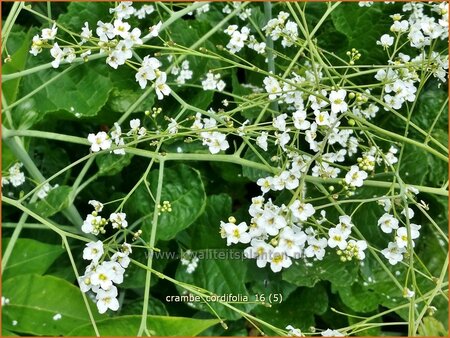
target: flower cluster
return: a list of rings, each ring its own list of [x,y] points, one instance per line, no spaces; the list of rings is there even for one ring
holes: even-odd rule
[[[2,176],[2,180],[1,184],[2,186],[10,184],[14,187],[18,187],[22,185],[25,181],[25,175],[21,170],[23,163],[19,162],[17,162],[9,168],[8,173],[8,175]]]
[[[56,42],[58,29],[55,24],[50,28],[43,29],[40,35],[34,35],[30,53],[36,56],[41,52],[43,47],[50,48],[50,53],[53,58],[52,66],[57,69],[62,61],[72,63],[78,55],[86,61],[93,49],[107,54],[106,63],[114,69],[127,63],[133,56],[133,49],[142,45],[145,41],[158,35],[163,22],[159,22],[150,28],[147,36],[141,38],[142,33],[140,29],[136,27],[132,28],[126,20],[135,17],[141,19],[155,11],[153,5],[144,5],[139,9],[134,8],[132,1],[123,1],[109,11],[115,17],[109,22],[98,21],[95,30],[95,36],[86,21],[79,35],[81,39],[76,45],[60,46],[59,43],[67,43],[64,39],[59,39],[60,42]],[[143,90],[146,86],[148,81],[154,81],[155,91],[159,100],[168,95],[172,92],[167,84],[167,74],[159,69],[162,63],[155,58],[148,55],[143,60],[136,74],[136,80]],[[177,78],[180,83],[192,77],[192,72],[184,68],[182,74]]]
[[[390,29],[394,36],[387,34],[382,35],[377,44],[382,46],[385,49],[389,49],[395,42],[399,42],[405,36],[411,47],[418,49],[420,53],[414,57],[399,52],[395,60],[391,58],[390,63],[395,65],[404,67],[380,69],[374,77],[384,85],[384,102],[393,109],[397,110],[401,108],[405,102],[415,102],[417,89],[416,84],[420,79],[417,73],[422,67],[425,62],[430,62],[430,69],[433,75],[438,78],[441,82],[446,82],[446,75],[448,68],[448,55],[440,55],[434,51],[430,54],[425,51],[425,47],[430,46],[435,40],[444,40],[448,38],[448,3],[433,4],[430,11],[442,16],[438,19],[431,15],[427,15],[423,3],[410,3],[403,5],[403,12],[411,12],[407,20],[399,13],[392,15],[393,23]]]
[[[298,27],[296,23],[290,20],[287,20],[291,14],[281,11],[276,18],[269,20],[267,24],[263,28],[266,34],[270,36],[274,41],[278,40],[281,36],[282,40],[281,44],[284,47],[290,47],[295,43],[298,38]]]
[[[414,216],[414,212],[410,207],[403,208],[399,216],[394,204],[389,199],[385,198],[378,201],[384,208],[385,213],[378,219],[378,226],[380,227],[381,231],[387,234],[394,234],[394,241],[388,242],[388,247],[382,250],[381,252],[391,265],[395,265],[399,262],[402,261],[407,250],[410,245],[414,247],[414,240],[420,237],[420,233],[421,225],[410,222],[410,221]],[[417,194],[419,191],[413,187],[407,187],[407,191],[412,193]],[[405,217],[405,221],[401,219]]]
[[[223,31],[231,37],[226,47],[232,54],[239,52],[245,45],[249,48],[255,51],[259,54],[264,54],[266,46],[265,42],[258,42],[255,36],[250,34],[250,29],[244,26],[239,30],[238,25],[230,25]]]
[[[266,201],[261,195],[252,199],[252,203],[249,209],[249,213],[252,217],[250,227],[244,222],[237,224],[234,217],[230,217],[227,223],[221,221],[220,225],[222,238],[227,238],[227,245],[242,243],[250,243],[250,247],[246,248],[244,252],[246,257],[256,259],[258,267],[263,268],[269,263],[272,271],[277,272],[292,265],[292,259],[307,258],[314,258],[321,261],[324,257],[326,247],[339,248],[338,255],[344,254],[343,260],[350,260],[354,257],[360,260],[365,258],[364,250],[368,247],[365,241],[348,240],[353,225],[349,216],[341,216],[337,225],[328,230],[329,238],[321,237],[317,231],[310,226],[312,218],[315,213],[315,209],[311,203],[306,203],[296,199],[288,207],[284,204],[280,207],[274,204],[270,199]]]
[[[202,82],[203,91],[204,90],[212,90],[223,91],[226,85],[224,81],[222,79],[221,81],[221,76],[219,72],[215,74],[211,72],[206,73],[206,77]]]
[[[188,60],[185,60],[182,62],[180,67],[176,66],[173,66],[171,70],[171,74],[178,76],[175,80],[175,82],[179,85],[185,84],[187,79],[188,80],[192,79],[193,73],[192,69],[191,71],[190,69],[190,65]],[[173,58],[171,55],[168,59],[171,62]]]
[[[121,284],[123,281],[125,270],[129,265],[130,261],[129,255],[132,251],[131,245],[125,242],[120,246],[120,249],[111,256],[110,260],[106,260],[108,253],[103,242],[99,240],[97,241],[88,243],[83,251],[83,259],[92,261],[86,268],[83,276],[78,279],[81,291],[85,292],[92,291],[95,295],[98,311],[103,314],[109,309],[117,311],[119,307],[117,287],[113,284]],[[113,229],[122,229],[128,226],[125,213],[112,213],[107,221],[99,215],[103,208],[103,204],[94,200],[92,200],[88,203],[94,207],[94,211],[87,216],[82,226],[82,231],[88,233],[96,235],[105,233],[105,226],[110,222]]]
[[[186,271],[188,274],[192,274],[197,268],[199,260],[199,258],[193,254],[194,253],[190,250],[186,250],[183,254],[181,259],[180,260],[181,264],[186,267]]]

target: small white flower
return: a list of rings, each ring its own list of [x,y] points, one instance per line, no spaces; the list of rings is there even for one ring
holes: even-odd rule
[[[292,264],[292,260],[286,255],[282,249],[277,247],[272,252],[270,256],[270,267],[273,272],[278,272],[282,270],[282,268],[287,268],[291,266]]]
[[[378,221],[378,226],[380,226],[382,231],[386,233],[391,233],[393,229],[398,229],[399,225],[399,221],[392,215],[388,213],[386,213],[382,215],[382,216]]]
[[[101,150],[106,150],[110,148],[112,144],[112,142],[106,132],[99,132],[96,134],[90,133],[88,136],[88,140],[91,144],[90,148],[92,152],[97,152]]]
[[[104,313],[109,309],[116,311],[119,309],[119,303],[116,297],[117,297],[118,293],[116,287],[112,286],[109,290],[101,290],[103,289],[98,290],[96,297],[97,301],[97,307],[99,311],[100,315]]]
[[[380,40],[376,42],[378,44],[376,45],[381,45],[382,47],[386,49],[389,47],[393,45],[394,39],[393,37],[387,34],[385,34],[381,36]]]
[[[171,91],[170,87],[166,84],[167,76],[165,72],[160,72],[159,76],[156,78],[155,85],[155,91],[159,100],[162,100],[164,96],[168,96],[171,92]]]
[[[209,151],[213,154],[216,154],[223,150],[225,150],[229,148],[229,144],[227,140],[226,139],[226,135],[219,132],[211,132],[213,133],[206,132],[202,132],[201,135],[203,138],[203,145],[207,145],[209,147]]]
[[[149,34],[151,37],[155,37],[158,36],[162,26],[162,22],[161,21],[157,24],[153,26],[149,29]]]
[[[264,132],[264,131],[257,137],[256,142],[256,144],[262,149],[265,151],[267,151],[268,147],[268,141],[267,143],[268,136],[268,132]]]
[[[20,168],[24,165],[20,162],[16,162],[13,166],[9,168],[9,175],[8,179],[11,184],[15,187],[17,187],[21,185],[25,182],[26,179],[24,173],[20,171]]]
[[[96,212],[101,212],[103,209],[103,204],[101,202],[94,200],[90,200],[89,199],[88,204],[93,206]]]
[[[56,36],[58,27],[57,29],[56,24],[57,23],[53,24],[52,28],[46,28],[42,30],[41,37],[44,40],[54,40]]]
[[[324,238],[317,239],[313,237],[312,237],[307,240],[309,246],[305,249],[304,254],[307,257],[315,257],[319,260],[322,260],[325,254],[325,249],[327,246],[327,240],[328,239]]]
[[[322,332],[321,331],[321,335],[327,337],[341,337],[345,336],[345,335],[337,330],[328,329]],[[366,2],[369,3],[369,1]]]
[[[233,223],[227,223],[221,222],[221,227],[224,231],[227,239],[227,244],[228,246],[232,244],[243,243],[249,243],[251,238],[250,239],[250,235],[246,232],[248,228],[247,224],[244,222],[242,222],[238,225],[237,225]]]
[[[339,249],[343,250],[347,247],[347,243],[345,234],[339,229],[335,228],[331,228],[328,232],[329,237],[328,242],[328,247],[334,248],[338,245]]]
[[[248,258],[252,258],[257,260],[257,267],[261,268],[265,267],[269,259],[271,254],[274,249],[271,245],[261,240],[255,238],[251,240],[251,246],[244,250],[244,255]]]
[[[293,216],[301,221],[306,221],[308,217],[312,216],[315,212],[315,210],[312,204],[300,202],[299,200],[295,200],[289,208],[292,212]]]
[[[99,240],[100,241],[94,242],[88,242],[90,243],[86,244],[86,248],[83,251],[83,259],[87,260],[91,260],[95,263],[97,263],[104,253],[103,242]]]
[[[346,91],[342,89],[341,89],[337,91],[331,91],[330,96],[329,94],[329,99],[331,103],[331,109],[332,113],[336,114],[340,112],[345,113],[343,112],[347,111],[348,106],[345,100],[346,95]]]
[[[381,252],[385,258],[389,260],[390,265],[395,265],[399,262],[403,260],[403,253],[405,253],[407,249],[403,248],[399,248],[397,244],[393,242],[389,242],[388,247],[388,248],[383,249]]]
[[[99,216],[94,216],[91,214],[89,214],[84,221],[81,228],[83,232],[87,233],[91,233],[95,235],[99,235],[99,227],[101,223],[101,217]]]
[[[352,165],[350,171],[346,174],[345,178],[345,182],[349,185],[355,187],[360,187],[363,185],[363,181],[368,177],[368,175],[365,171],[361,170],[359,170],[358,166],[354,165],[353,167]]]
[[[126,214],[124,213],[112,213],[110,216],[110,220],[114,229],[121,228],[125,228],[128,226],[128,222],[126,220]]]
[[[288,325],[287,327],[286,325],[286,330],[289,330],[288,335],[291,336],[300,337],[304,337],[300,329],[296,328],[295,329],[292,325]]]

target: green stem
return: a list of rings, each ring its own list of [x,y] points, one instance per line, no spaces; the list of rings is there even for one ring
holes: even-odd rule
[[[20,12],[24,6],[24,2],[15,2],[12,6],[11,10],[3,25],[2,32],[1,54],[3,55],[4,49],[5,51],[7,41],[12,28]]]
[[[152,272],[153,256],[153,250],[156,240],[156,234],[158,222],[158,218],[159,214],[158,207],[160,204],[164,176],[164,165],[165,163],[163,159],[160,163],[158,178],[158,183],[155,204],[154,212],[153,216],[152,227],[149,244],[150,248],[148,252],[147,268],[144,295],[144,301],[142,313],[142,318],[139,330],[137,336],[142,336],[142,334],[146,328],[147,322],[148,305],[150,294],[150,289]]]
[[[101,337],[97,327],[91,308],[88,300],[85,293],[80,290],[89,318],[95,333],[97,337]],[[77,268],[77,266],[74,259],[68,242],[66,236],[61,236],[67,253],[76,278],[78,282],[80,277]]]
[[[442,154],[434,149],[425,144],[389,131],[385,129],[379,127],[373,124],[362,118],[356,116],[350,113],[348,115],[355,120],[363,124],[373,130],[397,140],[414,145],[434,155],[440,159],[448,163],[449,160],[447,156]]]

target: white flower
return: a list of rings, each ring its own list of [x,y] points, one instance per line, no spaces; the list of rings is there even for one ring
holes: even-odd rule
[[[11,184],[15,187],[17,187],[21,185],[26,181],[24,173],[20,171],[20,168],[24,165],[20,162],[16,162],[13,166],[9,168],[9,175],[8,179]]]
[[[115,16],[120,19],[128,19],[129,17],[135,13],[135,9],[132,5],[132,1],[122,1],[114,8],[109,9],[110,14],[115,13]]]
[[[381,252],[385,258],[389,260],[390,265],[395,265],[399,262],[403,260],[403,253],[405,253],[407,249],[403,248],[399,248],[397,244],[393,242],[389,242],[388,247],[388,248],[383,249]]]
[[[110,266],[104,265],[103,263],[99,266],[97,266],[90,277],[92,285],[97,286],[104,290],[107,290],[113,287],[113,283],[112,278],[114,278],[115,274],[115,273],[111,268]]]
[[[119,36],[124,39],[126,39],[128,36],[128,32],[131,27],[127,22],[123,22],[123,21],[119,19],[115,19],[113,23],[113,34],[114,32],[115,36]]]
[[[272,122],[273,127],[283,132],[286,131],[286,122],[287,114],[280,114],[280,115],[273,119],[273,124]]]
[[[385,34],[381,36],[380,40],[376,42],[378,44],[376,45],[380,45],[385,49],[393,45],[394,39],[393,37],[387,34]]]
[[[309,245],[305,250],[303,254],[307,257],[313,257],[315,256],[318,260],[322,260],[325,254],[325,249],[327,246],[327,240],[328,239],[324,238],[317,239],[313,237],[310,238],[309,237],[307,241]]]
[[[345,336],[345,335],[337,330],[328,329],[322,332],[321,331],[321,335],[327,337],[341,337]],[[367,1],[367,3],[370,3],[370,1]]]
[[[32,40],[32,46],[29,52],[33,55],[35,56],[41,52],[42,50],[42,46],[43,42],[40,38],[39,35],[35,35]]]
[[[135,119],[130,120],[130,128],[135,131],[137,131],[139,129],[140,125],[140,119],[137,118]]]
[[[106,132],[99,132],[96,134],[90,133],[88,136],[88,140],[91,144],[90,148],[92,152],[97,152],[101,150],[106,150],[110,148],[112,143],[111,139],[109,137]]]
[[[345,182],[349,185],[355,187],[360,187],[363,185],[363,181],[368,177],[368,175],[365,171],[359,170],[358,166],[354,165],[353,167],[352,165],[350,171],[346,174],[345,178]]]
[[[264,131],[257,137],[256,142],[256,144],[262,149],[265,151],[267,151],[268,147],[268,141],[267,143],[268,136],[268,132],[264,132]]]
[[[282,268],[287,268],[291,266],[292,264],[292,260],[285,254],[283,249],[276,247],[272,252],[270,256],[270,267],[273,272],[278,272],[282,270]]]
[[[64,53],[62,49],[59,46],[57,42],[56,41],[50,51],[51,56],[55,59],[51,62],[52,67],[54,68],[58,68],[60,64],[64,57]]]
[[[399,221],[391,215],[387,213],[386,213],[382,215],[382,216],[378,221],[378,226],[380,226],[382,231],[386,233],[391,233],[393,229],[398,229],[398,227]]]
[[[295,258],[300,258],[301,254],[303,248],[307,238],[306,234],[302,231],[295,232],[289,227],[284,227],[281,231],[280,235],[278,248],[282,249],[288,256]]]
[[[117,288],[113,286],[108,290],[98,290],[96,297],[97,301],[97,307],[99,311],[100,315],[104,313],[109,309],[116,311],[119,309],[119,303],[116,297],[118,296]]]
[[[306,130],[310,128],[311,124],[310,122],[306,120],[307,116],[307,114],[305,110],[298,110],[294,112],[292,117],[294,124],[295,128],[299,129],[300,130]]]
[[[301,221],[306,221],[308,217],[312,216],[315,212],[315,210],[312,204],[300,202],[299,200],[295,200],[289,208],[292,212],[293,216]]]
[[[93,206],[96,212],[101,212],[103,208],[103,204],[101,202],[94,200],[90,200],[89,199],[88,204]]]
[[[123,277],[125,270],[121,265],[119,262],[113,261],[105,261],[100,265],[103,267],[107,270],[111,271],[111,281],[117,284],[121,284],[123,281]]]
[[[110,220],[114,229],[119,228],[125,228],[128,226],[128,222],[126,220],[126,214],[124,213],[112,213],[110,216]]]
[[[272,177],[268,176],[270,177],[260,178],[256,181],[257,185],[261,187],[261,190],[263,194],[264,194],[271,190],[271,188],[273,184],[273,177]]]
[[[415,292],[406,287],[403,290],[403,297],[408,298],[412,298],[415,294]]]
[[[87,233],[91,233],[95,235],[98,235],[99,231],[99,227],[101,223],[101,217],[99,216],[94,216],[91,214],[89,214],[84,221],[81,228],[83,232]]]
[[[103,242],[99,240],[100,241],[94,242],[88,242],[90,243],[86,244],[86,248],[83,251],[83,259],[87,260],[91,260],[95,263],[97,263],[104,253]]]
[[[127,268],[128,267],[130,263],[130,259],[128,254],[126,253],[121,252],[117,252],[111,257],[111,261],[114,261],[119,263],[123,268]]]
[[[257,260],[257,266],[260,268],[264,268],[266,265],[274,248],[269,244],[268,244],[262,240],[256,239],[255,238],[251,240],[251,246],[244,250],[244,255],[248,258],[252,258]]]
[[[337,91],[331,91],[330,96],[329,94],[329,99],[331,103],[331,109],[332,113],[336,114],[340,112],[344,112],[347,111],[348,106],[345,100],[346,95],[346,91],[342,89],[341,89]]]
[[[248,228],[247,224],[244,222],[242,222],[238,225],[237,225],[233,223],[225,223],[221,221],[221,227],[224,231],[227,239],[227,244],[228,246],[232,244],[243,243],[249,243],[251,238],[249,234],[247,233],[246,232]]]
[[[351,228],[354,226],[351,220],[350,216],[346,215],[342,215],[344,216],[339,216],[339,222],[336,226],[336,229],[340,231],[345,238],[346,238],[350,235],[351,231]]]
[[[88,22],[85,22],[84,25],[84,27],[82,27],[82,31],[80,35],[82,38],[81,44],[85,43],[86,42],[92,38],[92,30],[89,29],[89,26]]]
[[[218,154],[221,150],[225,150],[229,148],[229,144],[227,140],[226,139],[226,135],[219,132],[202,132],[201,135],[203,138],[203,145],[207,145],[209,147],[209,151],[213,154]]]
[[[152,26],[149,30],[149,36],[154,37],[158,36],[162,26],[162,22],[160,20],[157,25]]]
[[[278,80],[271,76],[264,78],[263,83],[264,83],[266,92],[269,93],[269,99],[271,100],[276,99],[276,97],[281,95],[282,94],[282,90]]]
[[[58,27],[57,29],[56,24],[57,23],[53,24],[52,28],[46,28],[42,30],[41,37],[44,40],[54,40],[56,36]]]
[[[291,325],[287,325],[289,326],[286,326],[286,330],[289,330],[288,335],[291,336],[302,337],[304,336],[299,328],[295,328]]]
[[[171,92],[171,91],[170,87],[166,84],[167,76],[165,72],[160,72],[158,77],[156,78],[155,85],[155,91],[159,100],[162,100],[164,96],[168,96]]]
[[[407,209],[402,210],[401,214],[405,216],[406,217],[408,217],[408,219],[412,219],[414,217],[414,213],[413,209],[412,209],[408,207]]]
[[[114,30],[114,26],[110,23],[103,23],[102,21],[98,21],[97,24],[96,33],[100,40],[105,42],[109,40],[107,39],[113,39],[115,35]]]
[[[338,245],[339,249],[343,250],[347,247],[347,243],[345,234],[339,229],[335,228],[330,228],[328,232],[329,235],[328,244],[329,247],[334,248]]]

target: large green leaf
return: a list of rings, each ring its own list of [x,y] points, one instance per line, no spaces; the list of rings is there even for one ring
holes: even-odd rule
[[[371,6],[370,8],[364,7],[360,7],[355,3],[343,3],[331,13],[332,20],[336,29],[347,37],[348,41],[348,49],[355,48],[362,54],[361,62],[373,62],[380,59],[385,60],[387,57],[384,51],[381,47],[376,45],[376,41],[384,34],[389,32],[389,28],[392,22],[388,15],[385,15],[378,5]]]
[[[218,323],[218,319],[197,319],[178,317],[154,316],[147,316],[147,327],[151,335],[160,336],[196,336],[206,329]],[[123,316],[111,318],[97,322],[97,326],[99,331],[102,336],[132,336],[138,334],[142,316],[136,315],[134,316]],[[95,332],[91,326],[87,324],[71,331],[69,336],[94,336]]]
[[[2,280],[5,281],[9,278],[20,275],[33,273],[40,274],[44,274],[52,264],[65,250],[59,245],[46,244],[32,239],[21,238],[16,241],[13,252],[3,273]],[[3,249],[8,246],[10,239],[3,240]]]
[[[66,28],[72,30],[77,33],[81,32],[82,26],[83,28],[85,22],[88,22],[89,28],[95,30],[96,25],[98,20],[104,20],[110,17],[109,8],[113,7],[110,3],[104,2],[88,2],[82,3],[74,2],[70,2],[67,9],[67,13],[61,14],[58,18],[58,22]]]
[[[64,110],[78,116],[95,116],[107,101],[110,92],[112,88],[112,83],[107,73],[113,69],[107,69],[106,65],[102,64],[103,60],[94,60],[78,66],[47,86],[25,102],[31,111],[37,111],[41,120],[46,113]],[[21,94],[25,95],[52,78],[68,66],[62,65],[57,69],[47,69],[26,77],[22,81],[22,87]]]
[[[363,285],[360,281],[351,285],[337,287],[337,290],[343,303],[347,306],[353,310],[357,312],[370,312],[375,310],[378,308],[380,297],[377,293],[367,287],[368,283],[365,281]]]
[[[306,331],[311,327],[315,325],[314,314],[319,315],[324,313],[328,307],[328,298],[326,289],[322,284],[318,284],[313,288],[299,288],[295,291],[286,299],[278,303],[272,303],[270,308],[260,305],[253,310],[257,317],[266,321],[278,327],[285,328],[288,324]],[[268,302],[270,294],[266,296]]]
[[[206,197],[202,181],[198,171],[188,166],[183,165],[178,165],[174,168],[166,168],[164,171],[164,176],[161,197],[161,204],[165,201],[170,201],[172,212],[161,212],[158,220],[157,239],[168,240],[173,238],[182,230],[188,227],[200,216],[204,209],[206,202]],[[136,190],[131,199],[129,205],[132,210],[136,213],[138,217],[147,216],[143,226],[144,236],[150,233],[152,225],[151,221],[154,208],[154,202],[143,184]],[[149,178],[149,185],[153,196],[156,196],[158,181],[159,170],[155,170],[150,173]]]
[[[30,30],[26,33],[23,31],[15,32],[11,32],[8,38],[7,46],[11,57],[11,62],[4,62],[2,65],[2,74],[9,74],[18,72],[24,70],[29,55],[30,42],[32,34],[32,30]],[[2,83],[2,91],[5,96],[6,102],[10,104],[16,101],[20,83],[21,77]]]
[[[221,194],[217,195],[208,196],[205,211],[197,220],[193,226],[189,229],[192,237],[190,248],[194,250],[213,248],[226,248],[226,242],[220,235],[219,230],[220,220],[227,220],[230,215],[231,217],[232,201],[229,195],[225,194]]]
[[[29,205],[29,208],[44,217],[49,217],[64,209],[68,207],[70,199],[70,193],[72,190],[72,188],[68,186],[59,186],[49,192],[46,198],[42,200]]]
[[[227,251],[211,251],[202,256],[198,253],[199,260],[197,269],[191,274],[187,273],[185,266],[179,265],[176,274],[176,279],[183,282],[195,285],[210,291],[219,296],[229,295],[230,294],[235,296],[248,297],[248,301],[253,301],[254,297],[249,292],[243,282],[246,278],[247,270],[247,261],[236,259],[235,260],[225,259],[234,253],[234,257],[240,257],[242,253],[229,250]],[[210,307],[221,317],[226,319],[235,320],[241,317],[240,314],[228,308],[216,301],[209,302]],[[250,311],[254,306],[254,304],[244,304],[232,303],[232,305],[245,312]],[[193,302],[192,307],[213,313],[211,309],[205,304],[201,302]],[[183,292],[182,288],[179,292]]]
[[[96,157],[96,162],[99,168],[98,175],[111,176],[115,175],[123,170],[127,166],[131,163],[131,160],[133,156],[132,154],[119,155],[112,153],[107,154],[102,154]]]
[[[295,261],[291,267],[283,272],[283,279],[295,285],[302,286],[313,287],[318,282],[322,280],[327,280],[338,286],[345,286],[349,284],[352,284],[355,279],[358,266],[355,262],[349,262],[343,263],[335,253],[327,253],[322,261],[315,261],[309,264],[302,261]]]
[[[11,301],[9,304],[3,308],[3,325],[8,330],[33,335],[46,335],[51,336],[68,335],[70,331],[79,326],[90,323],[88,313],[80,291],[77,287],[64,280],[50,276],[41,276],[30,274],[28,275],[22,275],[8,279],[3,284],[2,294]],[[105,317],[99,315],[94,305],[89,301],[95,318],[99,319]],[[60,314],[62,319],[56,320],[52,318],[57,314]],[[17,325],[13,325],[13,321],[17,321]]]

